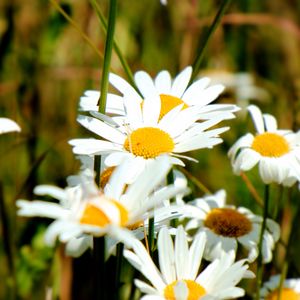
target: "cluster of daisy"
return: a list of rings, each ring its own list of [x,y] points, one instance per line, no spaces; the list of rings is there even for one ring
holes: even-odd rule
[[[144,71],[137,72],[134,77],[136,88],[117,75],[110,73],[109,82],[120,94],[107,94],[106,114],[98,113],[98,100],[100,95],[98,91],[87,91],[80,100],[78,122],[96,136],[94,137],[69,140],[74,153],[83,163],[79,174],[68,177],[68,186],[64,189],[46,185],[37,186],[34,191],[37,196],[50,195],[56,202],[17,200],[18,215],[31,217],[36,216],[55,219],[44,234],[47,245],[55,245],[57,239],[66,244],[66,253],[77,257],[93,245],[93,238],[104,236],[107,242],[106,256],[113,255],[116,244],[123,243],[125,247],[124,256],[144,277],[148,282],[136,279],[135,284],[144,295],[142,299],[190,300],[227,299],[242,297],[245,293],[244,288],[237,286],[243,278],[255,278],[254,273],[248,267],[261,256],[262,263],[270,263],[276,242],[280,239],[280,227],[274,220],[256,215],[247,208],[226,204],[226,192],[222,190],[185,203],[185,195],[189,193],[186,179],[174,166],[185,167],[184,160],[197,161],[185,152],[213,147],[222,142],[220,135],[230,128],[217,126],[220,122],[234,118],[239,108],[232,104],[212,104],[225,88],[220,84],[210,86],[210,78],[201,78],[190,84],[192,68],[188,66],[173,79],[168,71],[162,71],[153,79]],[[255,105],[248,107],[257,131],[256,135],[248,134],[238,140],[229,153],[234,172],[238,174],[251,169],[258,163],[261,180],[266,184],[274,183],[290,186],[299,181],[300,153],[299,135],[288,130],[279,130],[274,116],[263,114]],[[285,280],[283,284],[281,299],[299,299],[298,280]],[[266,283],[261,292],[262,299],[275,299],[280,281],[277,277]],[[149,220],[154,220],[154,233],[156,238],[158,263],[150,254],[147,244],[148,229],[151,225]],[[103,169],[99,182],[95,183],[94,162],[97,155],[101,155]],[[165,183],[169,173],[173,174],[174,182]],[[171,226],[171,219],[176,219],[177,226]]]

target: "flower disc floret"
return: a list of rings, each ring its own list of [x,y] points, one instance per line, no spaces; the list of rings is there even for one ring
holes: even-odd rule
[[[246,216],[235,210],[230,208],[213,208],[204,221],[204,225],[211,229],[215,234],[227,237],[239,237],[249,233],[252,229],[252,225],[250,221]]]
[[[174,147],[174,142],[170,135],[162,130],[158,128],[152,127],[142,127],[144,128],[139,128],[133,131],[126,139],[124,144],[124,148],[128,151],[132,153],[137,156],[140,156],[146,159],[154,158],[164,153],[169,153],[173,151]]]
[[[160,113],[159,118],[160,119],[170,111],[177,106],[183,104],[183,109],[187,108],[188,106],[184,101],[177,97],[170,95],[164,94],[160,94],[161,104],[161,109]]]
[[[280,157],[284,155],[285,154],[289,153],[290,149],[289,145],[285,138],[284,137],[280,135],[275,133],[266,132],[256,136],[253,141],[252,144],[251,148],[262,155],[262,156],[269,157]]]
[[[165,287],[164,292],[164,296],[166,300],[177,300],[174,289],[177,284],[181,282],[185,284],[186,284],[187,288],[189,292],[188,296],[185,300],[198,300],[198,299],[206,294],[206,290],[199,284],[192,280],[176,280],[170,284]]]

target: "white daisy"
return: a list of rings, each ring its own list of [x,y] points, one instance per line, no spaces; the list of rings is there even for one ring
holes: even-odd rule
[[[182,104],[176,107],[166,114],[163,118],[159,120],[160,108],[160,101],[159,97],[145,99],[142,106],[138,99],[124,96],[124,103],[126,114],[122,119],[122,123],[118,123],[116,120],[98,113],[92,112],[93,117],[84,116],[82,115],[78,117],[78,122],[85,127],[102,138],[101,140],[89,138],[90,139],[79,139],[71,140],[70,143],[73,147],[73,153],[81,155],[109,154],[104,161],[107,166],[116,166],[126,159],[132,162],[127,175],[129,183],[143,170],[148,163],[162,154],[169,154],[173,164],[185,165],[178,157],[187,157],[180,155],[185,152],[205,148],[210,148],[223,141],[218,135],[229,128],[225,127],[208,130],[208,128],[217,124],[223,119],[222,115],[213,118],[200,123],[196,123],[203,115],[201,107],[195,106],[181,110]]]
[[[235,173],[238,174],[242,171],[247,171],[251,169],[258,163],[259,169],[259,173],[264,183],[268,184],[273,182],[287,186],[291,186],[300,178],[299,174],[300,166],[300,133],[296,134],[289,130],[281,130],[277,129],[277,122],[275,118],[268,114],[262,114],[258,107],[251,105],[248,109],[252,117],[257,133],[255,136],[249,133],[239,139],[228,152]]]
[[[0,134],[2,134],[10,132],[20,132],[21,130],[20,126],[14,121],[10,119],[6,118],[0,118]]]
[[[161,108],[159,116],[160,119],[170,111],[179,105],[182,105],[180,109],[185,109],[189,107],[197,106],[199,110],[202,114],[200,119],[205,120],[210,119],[215,117],[219,117],[221,121],[225,119],[230,119],[235,117],[233,113],[240,109],[236,105],[228,104],[209,104],[212,102],[219,96],[224,89],[223,85],[217,84],[209,87],[210,79],[206,77],[197,80],[188,87],[192,73],[192,67],[188,66],[182,71],[172,80],[170,73],[168,71],[164,70],[158,73],[154,80],[150,75],[144,71],[139,71],[135,73],[134,78],[135,83],[139,91],[139,93],[128,83],[122,78],[114,74],[110,74],[109,79],[110,83],[125,96],[129,98],[133,98],[141,104],[142,104],[145,99],[160,99],[161,104]]]
[[[163,180],[170,169],[170,165],[167,157],[163,156],[156,161],[153,161],[134,183],[126,187],[124,176],[128,169],[128,163],[126,162],[116,169],[110,179],[110,183],[102,194],[95,185],[93,179],[90,173],[84,173],[81,178],[81,184],[72,188],[61,189],[56,187],[44,186],[39,186],[35,189],[35,193],[42,195],[48,194],[59,200],[59,204],[51,202],[18,200],[16,205],[20,208],[18,214],[22,216],[36,216],[52,218],[56,220],[49,227],[46,233],[45,238],[47,244],[53,245],[57,237],[63,242],[68,242],[75,238],[82,237],[85,233],[97,236],[109,235],[111,229],[115,227],[122,228],[130,228],[150,217],[152,214],[147,212],[160,205],[164,199],[172,197],[178,192],[182,192],[182,189],[174,186],[165,187],[153,193],[153,191]],[[170,207],[168,213],[166,208],[162,208],[161,214],[168,215],[174,214],[174,209]],[[82,239],[76,242],[81,246],[87,245],[87,241]],[[160,209],[157,209],[159,215]]]
[[[231,250],[237,251],[238,244],[242,245],[248,252],[248,259],[251,263],[258,257],[258,243],[263,219],[261,216],[255,215],[249,210],[243,207],[237,207],[225,204],[226,194],[224,190],[220,190],[216,194],[197,199],[188,203],[195,206],[199,209],[198,216],[195,212],[194,218],[189,221],[186,226],[186,230],[197,229],[197,232],[204,232],[207,237],[207,245],[205,253],[205,258],[211,260],[218,258],[223,254]],[[280,228],[278,224],[271,219],[267,219],[266,226],[263,237],[263,244],[262,248],[263,262],[268,264],[272,259],[272,251],[280,236]]]
[[[299,300],[300,298],[300,280],[299,278],[297,279],[286,279],[283,283],[281,291],[281,300]],[[276,275],[271,277],[269,281],[265,283],[264,284],[260,292],[261,297],[259,298],[262,300],[276,300],[278,299],[278,295],[280,283],[280,275]]]
[[[243,259],[234,264],[234,252],[227,253],[207,266],[203,271],[199,273],[203,253],[205,248],[206,238],[203,233],[197,234],[189,248],[186,234],[181,226],[177,229],[174,246],[170,233],[167,228],[162,228],[159,233],[158,240],[158,244],[159,270],[155,265],[150,256],[141,242],[126,239],[126,236],[120,237],[128,247],[132,247],[133,251],[125,250],[124,255],[129,262],[137,269],[149,280],[150,284],[136,279],[135,283],[140,290],[146,294],[140,299],[175,300],[204,300],[237,298],[244,295],[244,290],[236,286],[242,278],[249,277],[253,277],[253,273],[247,270],[248,266]]]

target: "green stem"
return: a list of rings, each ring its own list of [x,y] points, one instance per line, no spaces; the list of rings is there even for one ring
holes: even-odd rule
[[[115,287],[115,299],[120,299],[119,290],[120,292],[121,284],[121,280],[120,282],[121,277],[122,263],[123,256],[124,244],[120,243],[117,246],[116,255],[117,261],[116,266],[116,270]]]
[[[113,42],[113,47],[115,51],[128,78],[128,80],[131,85],[136,88],[134,80],[133,75],[129,66],[118,45],[116,41]],[[96,0],[91,0],[91,3],[99,19],[103,29],[105,32],[106,34],[107,30],[107,23]]]
[[[282,289],[284,281],[285,280],[288,268],[288,263],[289,265],[288,261],[285,261],[283,266],[281,274],[280,279],[278,290],[277,300],[281,300],[282,294]]]
[[[148,243],[150,255],[151,257],[153,256],[154,246],[154,217],[150,218],[149,217],[148,230]]]
[[[103,67],[101,86],[100,90],[101,92],[99,102],[99,112],[105,114],[108,89],[109,80],[109,75],[112,53],[115,27],[117,10],[117,0],[111,0],[110,2],[108,22],[106,41],[105,48]]]
[[[198,73],[200,69],[200,66],[204,56],[204,53],[206,49],[210,39],[212,35],[220,23],[223,16],[229,5],[231,1],[232,0],[223,0],[218,12],[217,13],[212,24],[208,30],[205,37],[203,44],[202,42],[202,47],[199,52],[193,64],[193,72],[191,77],[190,84],[193,82]]]
[[[50,0],[51,3],[64,17],[76,30],[88,44],[97,54],[103,61],[103,55],[95,45],[90,39],[80,28],[74,21],[64,10],[55,0]]]
[[[107,284],[105,260],[105,237],[94,237],[93,240],[93,256],[94,266],[93,271],[94,288],[93,299],[98,300],[104,300],[109,299],[107,291]]]
[[[186,175],[191,181],[191,182],[197,186],[199,190],[206,194],[212,194],[212,192],[201,182],[186,169],[182,167],[180,167],[180,171]]]
[[[111,0],[110,3],[109,8],[108,27],[106,39],[105,48],[103,67],[101,82],[101,93],[99,101],[99,112],[105,114],[106,107],[106,103],[108,88],[108,79],[109,73],[112,54],[113,43],[113,39],[115,28],[117,9],[117,0]],[[108,299],[107,286],[107,278],[105,262],[105,237],[101,237],[93,239],[94,247],[93,251],[94,259],[94,292],[95,290],[94,296],[96,300],[104,299]],[[97,185],[100,185],[100,180],[101,160],[100,156],[95,156],[94,168],[96,175],[96,179]]]
[[[262,284],[263,274],[263,257],[262,253],[263,243],[263,237],[266,226],[267,219],[268,215],[269,197],[269,185],[265,185],[264,204],[263,216],[263,220],[261,228],[258,246],[258,250],[257,269],[257,285],[256,300],[260,300],[260,289]]]

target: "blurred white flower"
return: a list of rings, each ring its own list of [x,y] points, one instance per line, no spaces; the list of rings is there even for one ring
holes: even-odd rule
[[[273,275],[268,282],[265,282],[260,292],[260,300],[277,300],[279,296],[278,294],[280,285],[280,275]],[[296,300],[300,299],[300,279],[298,278],[296,279],[288,279],[284,280],[281,291],[281,295],[280,299],[283,300]]]

